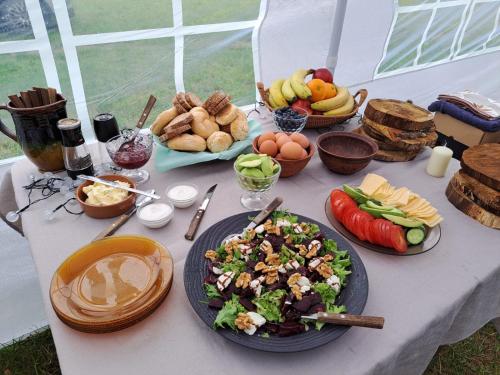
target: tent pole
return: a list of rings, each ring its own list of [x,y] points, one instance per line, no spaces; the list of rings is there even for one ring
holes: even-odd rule
[[[330,45],[326,63],[327,68],[333,73],[334,73],[338,60],[338,55],[341,38],[347,5],[347,0],[337,0],[334,18],[334,23],[331,38],[331,43]]]

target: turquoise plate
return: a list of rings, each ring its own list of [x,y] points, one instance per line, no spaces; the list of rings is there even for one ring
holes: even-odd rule
[[[262,130],[261,124],[255,120],[251,119],[248,124],[249,126],[249,134],[245,140],[234,142],[228,150],[219,153],[203,152],[187,152],[171,150],[160,142],[157,136],[153,136],[156,144],[155,167],[157,171],[164,172],[176,168],[210,161],[219,159],[222,160],[229,160],[234,158],[245,151],[251,145],[254,138],[261,134]]]

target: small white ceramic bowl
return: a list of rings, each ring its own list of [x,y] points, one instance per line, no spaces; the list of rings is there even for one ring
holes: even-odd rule
[[[168,201],[166,202],[152,203],[140,208],[137,213],[137,218],[138,216],[140,222],[147,227],[155,229],[160,228],[166,225],[173,218],[175,209],[173,204]],[[159,217],[154,219],[150,219],[146,217],[146,212],[151,212],[152,209],[161,207],[159,205],[168,206],[171,210],[169,214],[163,215],[157,215],[161,217]]]
[[[180,208],[185,208],[189,207],[195,203],[199,195],[199,190],[197,186],[193,184],[189,183],[180,183],[172,185],[171,185],[166,188],[166,196],[169,201],[172,202],[175,207]],[[169,196],[169,192],[173,189],[179,186],[188,186],[193,188],[196,190],[196,194],[191,197],[187,199],[181,199]]]

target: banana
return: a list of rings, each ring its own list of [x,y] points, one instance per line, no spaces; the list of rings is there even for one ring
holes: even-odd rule
[[[304,82],[306,76],[313,72],[310,68],[309,70],[303,69],[299,69],[294,72],[290,78],[291,87],[297,96],[302,99],[307,99],[311,97],[312,93],[308,86]]]
[[[273,109],[277,109],[278,107],[275,102],[271,94],[269,92],[268,101],[269,103]]]
[[[347,114],[351,113],[353,109],[355,104],[354,99],[352,95],[349,95],[349,97],[346,103],[340,107],[337,108],[323,113],[323,115],[328,116],[338,116]]]
[[[319,101],[311,104],[311,108],[314,110],[325,112],[333,110],[343,106],[349,99],[349,97],[353,98],[346,87],[337,86],[337,95],[332,98]]]
[[[282,89],[283,83],[286,81],[283,79],[278,79],[273,82],[271,86],[269,91],[275,103],[278,107],[281,107],[288,106],[288,104],[285,98],[282,93]]]
[[[291,86],[291,84],[290,79],[286,79],[283,84],[281,88],[281,91],[288,103],[292,103],[296,101],[297,99],[297,97]]]

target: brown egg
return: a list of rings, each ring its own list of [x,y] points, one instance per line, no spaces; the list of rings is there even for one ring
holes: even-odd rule
[[[267,140],[269,140],[276,141],[276,140],[275,136],[273,132],[266,132],[259,136],[258,141],[258,146],[260,147],[263,142]]]
[[[303,159],[307,157],[308,155],[308,153],[304,148],[301,156],[301,159]]]
[[[283,159],[293,160],[297,160],[301,159],[302,155],[302,153],[304,150],[298,143],[291,141],[284,144],[283,145],[280,150],[281,156],[282,154]]]
[[[287,135],[287,134],[283,132],[279,132],[275,134],[276,140],[278,140],[281,136],[286,135]]]
[[[281,150],[281,147],[286,143],[291,142],[290,136],[289,138],[286,134],[284,135],[283,135],[277,139],[276,143],[279,149]]]
[[[309,146],[310,143],[307,137],[302,134],[298,133],[292,133],[290,136],[291,140],[299,144],[305,149]]]
[[[274,157],[278,152],[278,147],[274,141],[270,139],[266,140],[260,145],[259,150],[260,153],[266,154],[272,157]]]

